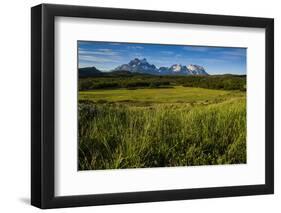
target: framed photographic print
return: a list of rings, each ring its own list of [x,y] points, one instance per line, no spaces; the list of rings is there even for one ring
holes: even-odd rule
[[[273,193],[274,189],[274,25],[274,19],[246,17],[106,8],[42,4],[31,8],[32,67],[32,81],[31,199],[32,205],[42,208],[51,208],[129,203],[268,194]]]

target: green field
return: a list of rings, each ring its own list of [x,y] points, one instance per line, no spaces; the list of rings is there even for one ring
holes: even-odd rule
[[[177,86],[166,88],[140,88],[128,89],[124,88],[88,90],[79,92],[79,170],[104,169],[135,168],[206,165],[246,163],[246,92],[235,90],[219,90]]]
[[[177,86],[173,88],[161,88],[153,89],[147,88],[132,90],[124,89],[106,90],[84,91],[79,92],[79,100],[91,100],[96,102],[100,101],[109,102],[133,102],[157,103],[178,103],[219,102],[229,99],[229,96],[234,97],[240,97],[244,96],[245,92],[236,91],[214,90],[198,88],[186,87],[181,86]]]

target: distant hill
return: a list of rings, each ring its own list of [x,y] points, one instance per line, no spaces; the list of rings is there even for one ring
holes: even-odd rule
[[[102,76],[103,74],[103,72],[102,72],[95,67],[94,66],[92,67],[79,68],[79,77],[87,77]]]
[[[150,76],[154,74],[144,73],[138,72],[134,72],[123,70],[113,70],[115,71],[108,72],[104,73],[106,72],[103,73],[107,76]]]
[[[117,70],[106,72],[101,71],[99,70],[95,67],[86,67],[84,68],[79,68],[79,78],[96,77],[106,77],[123,76],[150,76],[153,74],[142,73],[136,72],[132,72],[124,70]]]
[[[132,74],[132,72],[123,70],[118,70],[116,71],[108,72],[109,75],[116,76],[131,76]]]

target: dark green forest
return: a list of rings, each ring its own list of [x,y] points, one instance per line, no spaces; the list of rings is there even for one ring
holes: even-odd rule
[[[80,76],[79,81],[79,91],[102,89],[127,88],[127,89],[148,88],[164,88],[176,86],[193,87],[212,89],[235,90],[246,91],[246,75],[221,75],[199,76],[169,76],[167,75],[163,76],[134,73],[123,71],[119,71],[117,72],[113,72],[101,75],[97,75],[93,77],[84,77]]]

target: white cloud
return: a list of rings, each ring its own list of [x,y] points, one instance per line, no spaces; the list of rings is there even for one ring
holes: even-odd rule
[[[159,52],[165,55],[172,55],[176,54],[172,51],[161,51]]]
[[[183,47],[183,49],[189,51],[204,52],[210,50],[210,47],[196,46],[187,46]]]
[[[233,49],[229,50],[225,49],[227,50],[221,52],[222,55],[233,56],[242,57],[246,56],[246,52],[245,49],[242,49],[238,48],[240,49],[236,48],[238,49]]]
[[[79,55],[98,55],[111,56],[115,56],[119,55],[119,52],[114,51],[110,49],[97,49],[93,51],[94,50],[89,50],[81,49],[81,50],[79,49],[78,51]]]
[[[144,47],[136,45],[132,46],[134,45],[128,45],[127,48],[130,49],[136,49],[134,50],[140,49],[144,49]]]
[[[106,57],[102,57],[91,55],[79,55],[79,61],[84,61],[96,63],[112,62],[118,62],[118,58]]]

